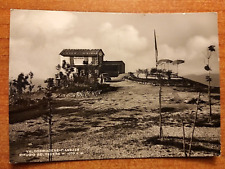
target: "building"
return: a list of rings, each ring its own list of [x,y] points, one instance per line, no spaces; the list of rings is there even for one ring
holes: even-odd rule
[[[103,63],[101,69],[101,73],[108,73],[110,77],[116,77],[120,74],[125,73],[125,63],[122,61],[103,61]]]
[[[60,52],[61,58],[61,65],[65,61],[75,68],[74,73],[77,73],[78,76],[87,75],[93,74],[94,73],[98,76],[102,73],[108,73],[109,76],[114,77],[115,77],[122,73],[125,73],[125,65],[123,61],[104,61],[104,52],[100,49],[64,49]]]
[[[61,58],[61,63],[63,63],[63,59],[64,60],[76,69],[74,70],[78,75],[85,74],[85,75],[90,74],[90,72],[95,73],[98,75],[100,74],[100,70],[103,63],[103,60],[104,54],[102,50],[103,49],[64,49],[60,52]]]

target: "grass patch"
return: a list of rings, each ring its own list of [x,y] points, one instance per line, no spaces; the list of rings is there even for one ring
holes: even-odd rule
[[[75,84],[73,85],[72,85],[68,87],[61,89],[56,90],[56,93],[65,94],[70,93],[74,93],[84,91],[94,91],[101,90],[102,92],[103,93],[111,91],[115,91],[119,88],[117,87],[113,87],[108,84],[100,84],[94,85],[88,84],[90,85],[86,84],[88,85],[82,84]]]
[[[68,132],[74,132],[72,133],[84,132],[88,130],[88,128],[68,128],[63,131]]]
[[[111,108],[110,109],[104,110],[82,110],[78,112],[77,112],[76,116],[82,117],[84,118],[99,117],[105,117],[110,116],[110,115],[115,113],[119,111],[118,110]]]
[[[172,148],[172,147],[180,149],[180,151],[183,151],[183,138],[181,137],[164,137],[163,140],[159,139],[159,137],[157,136],[153,136],[142,142],[145,146],[156,145],[162,145],[166,147],[168,149]],[[220,154],[220,145],[219,141],[211,141],[194,138],[192,144],[192,151],[204,151],[206,152]],[[185,139],[186,143],[185,145],[186,149],[187,151],[189,147],[189,145],[188,144],[190,140],[191,139],[187,138]]]
[[[30,131],[24,132],[24,137],[23,135],[24,138],[31,137],[43,137],[47,135],[47,131],[42,129],[38,129],[32,132]]]
[[[161,110],[161,112],[176,112],[178,110],[176,108],[172,107],[162,107]]]

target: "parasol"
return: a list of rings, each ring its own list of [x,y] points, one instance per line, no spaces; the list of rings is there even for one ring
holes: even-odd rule
[[[168,71],[169,69],[169,64],[172,63],[173,63],[173,61],[169,59],[162,59],[158,61],[157,64],[158,65],[163,65],[164,63],[164,70],[165,68],[165,64],[168,64]]]
[[[174,65],[177,64],[175,65],[181,64],[185,62],[184,60],[175,60],[174,62],[173,60],[173,65]]]
[[[173,65],[177,65],[177,77],[178,75],[178,65],[186,62],[183,60],[175,60],[174,62],[173,60]]]
[[[170,63],[173,63],[173,61],[169,59],[162,59],[157,62],[158,65],[168,63],[166,64]]]

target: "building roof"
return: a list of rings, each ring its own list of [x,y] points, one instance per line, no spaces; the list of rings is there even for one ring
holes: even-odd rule
[[[104,56],[104,53],[103,53],[102,49],[64,49],[60,52],[60,56],[61,55],[65,57],[96,57],[100,55]]]
[[[107,65],[108,64],[112,65],[113,64],[126,64],[122,61],[103,61],[103,64]]]

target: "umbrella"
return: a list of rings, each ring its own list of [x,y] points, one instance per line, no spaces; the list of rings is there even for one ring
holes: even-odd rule
[[[186,61],[182,60],[175,60],[174,62],[173,60],[173,65],[177,65],[177,77],[178,75],[178,65],[184,63]]]
[[[169,64],[167,63],[172,63],[173,61],[169,59],[162,59],[157,62],[158,65],[166,63]]]
[[[174,62],[173,60],[173,65],[174,65],[177,64],[175,65],[181,64],[185,62],[184,60],[175,60]]]
[[[168,71],[169,69],[169,64],[172,63],[173,63],[173,61],[169,59],[162,59],[158,61],[157,64],[157,65],[161,65],[164,64],[164,70],[165,68],[165,64],[168,64]]]

